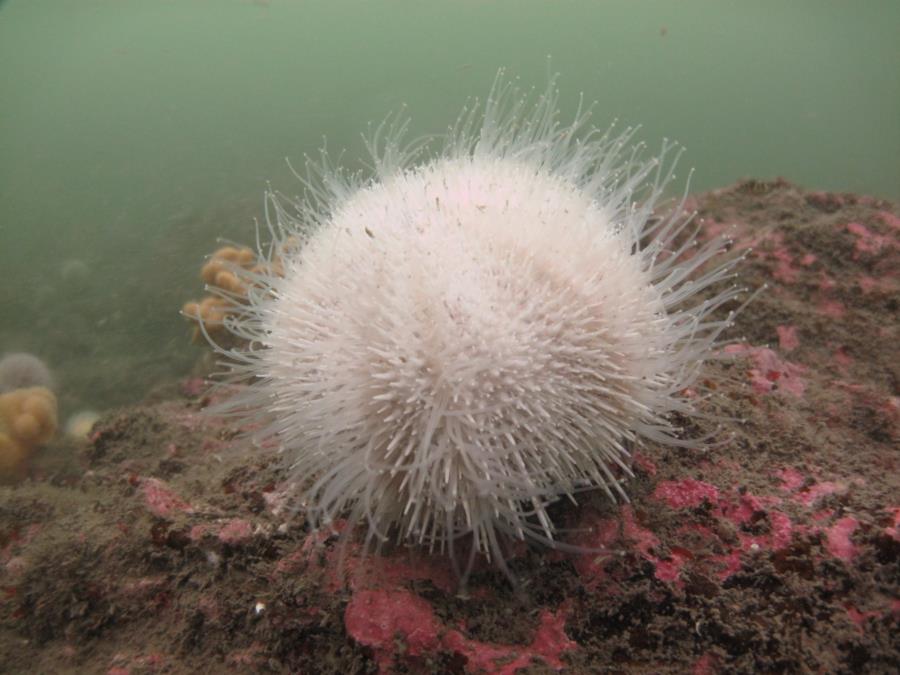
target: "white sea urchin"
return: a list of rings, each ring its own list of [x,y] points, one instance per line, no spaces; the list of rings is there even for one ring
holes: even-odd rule
[[[236,376],[250,381],[225,407],[264,420],[257,438],[277,443],[295,473],[308,484],[303,498],[314,524],[345,517],[368,526],[369,543],[391,538],[453,553],[454,543],[471,536],[472,548],[503,565],[502,540],[507,537],[556,542],[547,506],[561,497],[594,487],[625,498],[619,477],[629,473],[627,444],[643,439],[679,444],[667,417],[673,412],[692,413],[692,404],[679,393],[692,384],[730,318],[711,315],[739,292],[734,285],[700,302],[700,292],[732,274],[733,257],[702,273],[697,271],[727,246],[722,238],[698,245],[694,237],[682,235],[690,220],[679,207],[664,219],[652,216],[681,152],[665,142],[660,157],[642,160],[640,146],[629,146],[634,130],[602,133],[588,126],[589,111],[579,111],[571,125],[560,124],[555,85],[533,103],[510,84],[499,83],[482,109],[467,110],[443,139],[443,150],[430,158],[402,143],[405,123],[383,125],[368,141],[375,165],[372,177],[348,175],[324,162],[308,164],[305,198],[292,201],[269,194],[266,217],[274,240],[265,256],[278,256],[279,274],[234,270],[253,285],[244,307],[228,321],[230,330],[250,343],[246,350],[222,350]]]

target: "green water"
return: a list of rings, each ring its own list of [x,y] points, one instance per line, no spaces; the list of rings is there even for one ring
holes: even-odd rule
[[[687,145],[686,164],[696,167],[692,189],[703,190],[728,184],[741,176],[783,176],[811,188],[859,191],[892,198],[900,197],[900,4],[896,1],[617,1],[481,0],[348,2],[331,0],[9,0],[0,3],[0,351],[25,350],[42,355],[59,374],[63,409],[101,408],[136,400],[171,377],[187,372],[204,350],[188,345],[188,329],[177,313],[183,301],[200,294],[199,263],[221,235],[250,242],[266,181],[289,193],[296,187],[283,161],[316,151],[325,135],[331,149],[347,148],[351,158],[360,150],[359,132],[404,102],[410,107],[414,132],[440,131],[453,121],[466,97],[485,94],[499,66],[540,87],[546,82],[550,54],[569,111],[580,92],[599,102],[596,121],[643,125],[642,138],[654,146],[665,135]]]

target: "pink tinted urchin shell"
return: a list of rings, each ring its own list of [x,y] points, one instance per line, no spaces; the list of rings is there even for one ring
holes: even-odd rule
[[[452,552],[454,541],[473,534],[474,548],[502,563],[501,537],[554,541],[554,527],[545,509],[558,498],[595,486],[624,497],[615,466],[628,474],[626,443],[646,438],[674,442],[666,415],[692,410],[680,392],[691,384],[730,318],[709,315],[739,292],[733,286],[700,303],[696,294],[731,274],[731,259],[689,281],[689,276],[726,247],[719,238],[683,256],[696,241],[673,243],[688,221],[677,209],[668,219],[651,217],[675,163],[643,159],[628,144],[632,134],[588,129],[586,113],[566,127],[557,121],[555,89],[528,106],[512,86],[495,86],[482,114],[465,112],[436,157],[415,163],[400,145],[403,124],[372,140],[376,176],[366,181],[320,165],[308,172],[304,202],[269,199],[274,254],[283,252],[283,275],[255,276],[247,310],[230,321],[231,331],[251,342],[248,351],[227,350],[235,376],[252,380],[226,407],[267,420],[259,438],[277,442],[297,476],[308,483],[304,498],[314,522],[325,523],[344,516],[367,525],[370,539],[394,538]]]

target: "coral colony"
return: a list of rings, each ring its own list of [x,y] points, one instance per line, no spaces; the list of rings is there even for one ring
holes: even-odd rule
[[[208,336],[222,329],[242,344],[218,349],[228,360],[231,380],[245,383],[223,408],[253,423],[257,441],[277,445],[305,489],[302,496],[312,522],[323,527],[343,517],[364,527],[369,547],[391,540],[445,552],[456,562],[465,547],[469,569],[479,552],[504,569],[505,543],[525,539],[555,546],[559,535],[547,511],[551,503],[595,487],[624,500],[623,478],[630,475],[628,446],[642,440],[689,445],[669,422],[671,413],[695,413],[683,390],[698,386],[698,372],[732,318],[713,314],[741,291],[732,285],[718,292],[703,292],[732,275],[737,258],[711,263],[729,244],[720,237],[698,245],[680,205],[663,218],[655,214],[681,151],[666,141],[658,157],[645,159],[631,129],[599,131],[589,125],[590,110],[581,109],[570,124],[560,122],[555,84],[534,100],[500,77],[485,104],[465,110],[434,153],[403,140],[407,124],[395,120],[380,127],[368,141],[375,168],[371,176],[351,175],[323,160],[307,163],[304,198],[293,200],[269,194],[267,219],[274,241],[255,257],[233,247],[221,249],[203,271],[215,298],[184,307]]]
[[[57,400],[51,389],[54,385],[54,379],[46,365],[35,356],[25,353],[10,353],[0,358],[0,483],[21,481],[27,475],[30,461],[37,448],[50,440],[57,431]]]

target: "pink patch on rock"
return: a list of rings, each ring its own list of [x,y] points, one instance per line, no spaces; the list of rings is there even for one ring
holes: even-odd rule
[[[243,519],[236,518],[227,522],[218,533],[219,540],[225,544],[232,545],[243,543],[251,538],[253,529],[251,524],[247,521]]]
[[[847,563],[851,562],[858,552],[857,548],[853,543],[850,537],[859,526],[859,520],[850,516],[845,516],[839,520],[826,530],[826,548],[830,554],[842,560]]]
[[[707,652],[700,657],[694,664],[691,671],[692,675],[715,675],[719,670],[719,662],[717,657],[713,653]]]
[[[847,605],[846,610],[849,618],[854,623],[861,634],[865,633],[865,624],[869,618],[879,617],[881,613],[874,610],[863,612],[851,605]]]
[[[292,574],[305,569],[320,571],[324,576],[324,587],[332,593],[348,585],[353,591],[400,588],[412,581],[429,581],[437,588],[447,593],[452,593],[456,583],[450,562],[447,558],[400,550],[392,555],[364,556],[360,546],[354,542],[343,541],[335,548],[324,549],[324,557],[316,554],[322,550],[322,544],[336,533],[325,531],[309,533],[302,545],[277,562],[274,571],[279,574]],[[346,526],[346,521],[337,521],[333,524],[336,530],[343,530]]]
[[[14,556],[8,560],[4,566],[5,573],[13,580],[17,577],[19,577],[27,570],[28,566],[27,560],[22,556]]]
[[[247,648],[230,652],[226,657],[226,661],[229,665],[247,668],[249,667],[256,668],[261,667],[263,659],[262,655],[263,647],[259,642],[254,642]]]
[[[587,525],[589,532],[572,543],[592,551],[575,557],[574,566],[588,588],[594,590],[611,580],[605,568],[606,563],[612,558],[614,551],[625,551],[630,550],[653,565],[655,578],[661,581],[671,582],[680,587],[684,585],[680,577],[680,572],[687,560],[693,556],[684,549],[673,550],[668,558],[664,559],[655,554],[655,550],[661,545],[656,535],[638,523],[630,504],[622,507],[619,518],[599,519]],[[604,592],[615,592],[610,588],[606,588]],[[578,529],[584,528],[586,524],[581,524]]]
[[[144,504],[149,511],[160,518],[169,518],[178,512],[193,513],[193,507],[176,493],[163,481],[153,478],[146,478],[141,480],[141,489],[144,500]]]
[[[580,536],[574,543],[579,546],[592,551],[576,557],[574,561],[574,566],[578,574],[584,579],[587,587],[593,589],[606,578],[604,563],[610,558],[619,538],[620,523],[615,519],[599,519],[588,525],[588,531]]]
[[[401,635],[406,647],[406,654],[415,657],[437,650],[440,644],[439,635],[442,627],[434,615],[431,605],[425,600],[405,590],[389,591],[360,591],[354,594],[347,606],[344,619],[347,632],[356,642],[372,648],[381,672],[390,672],[393,664],[395,647],[394,640],[396,635]]]
[[[780,349],[784,352],[789,352],[799,346],[799,340],[797,336],[797,330],[796,326],[790,325],[777,325],[776,329],[778,336]]]
[[[466,672],[485,672],[512,675],[518,670],[531,664],[534,659],[541,659],[550,667],[559,670],[565,666],[560,657],[563,652],[574,649],[578,646],[565,635],[564,627],[567,610],[562,608],[556,612],[542,610],[539,627],[531,644],[526,646],[493,644],[469,639],[458,630],[450,628],[437,619],[430,604],[425,600],[405,590],[396,589],[391,591],[377,590],[365,590],[354,593],[345,612],[345,626],[348,633],[354,640],[373,649],[380,673],[393,672],[395,661],[395,641],[398,636],[405,645],[404,657],[417,657],[445,650],[464,656]]]
[[[302,547],[300,547],[278,560],[275,566],[275,574],[296,574],[303,570],[309,563],[310,554]]]
[[[654,577],[661,581],[672,583],[680,587],[683,585],[680,578],[683,569],[687,562],[695,557],[688,550],[678,547],[673,547],[671,551],[668,559],[658,560]]]
[[[781,359],[773,350],[763,347],[755,347],[745,344],[733,344],[725,347],[724,352],[728,354],[747,356],[755,366],[749,370],[748,374],[753,390],[758,393],[768,393],[775,390],[786,393],[799,398],[803,397],[806,385],[800,376],[807,369],[803,366]]]
[[[637,522],[633,510],[630,506],[623,506],[622,511],[622,539],[645,560],[651,563],[654,568],[654,577],[660,581],[671,583],[680,588],[684,585],[680,577],[684,564],[693,556],[685,549],[678,549],[672,550],[668,558],[661,558],[654,553],[660,546],[660,541],[654,533]],[[708,492],[700,486],[696,491],[703,492]]]
[[[849,348],[846,346],[839,346],[833,353],[833,358],[835,362],[839,367],[846,368],[853,362],[853,358],[849,353]]]
[[[659,483],[654,491],[653,497],[658,500],[663,501],[672,509],[694,508],[700,506],[705,500],[714,505],[718,500],[719,494],[717,487],[705,482],[688,478],[677,481],[666,481]]]
[[[634,464],[650,476],[655,476],[657,472],[657,467],[652,461],[640,452],[633,452],[633,458]]]
[[[355,568],[355,574],[351,581],[353,588],[382,588],[399,587],[412,581],[429,581],[437,588],[449,594],[453,592],[455,585],[454,577],[446,559],[417,554],[407,555],[402,553],[396,556],[373,558],[367,559],[363,569],[355,559],[349,563]]]
[[[221,605],[215,596],[213,594],[200,596],[197,601],[196,608],[202,613],[205,620],[213,623],[217,623],[221,621],[223,617],[223,613]]]
[[[543,660],[548,666],[556,670],[562,670],[565,666],[560,657],[562,653],[577,648],[577,643],[569,640],[564,631],[565,617],[565,608],[554,613],[543,609],[540,619],[540,625],[531,644],[523,647],[512,645],[499,645],[470,640],[455,630],[451,630],[443,640],[445,646],[467,658],[466,671],[472,673],[495,673],[499,675],[514,675],[521,669],[532,665],[535,659]]]
[[[576,568],[588,587],[595,591],[602,582],[605,592],[615,592],[615,587],[607,583],[617,573],[604,569],[615,547],[626,550],[630,549],[654,566],[654,578],[683,589],[682,571],[689,564],[708,569],[710,563],[716,565],[715,573],[723,582],[742,568],[742,555],[768,551],[780,551],[789,546],[795,535],[807,530],[795,524],[787,514],[776,507],[783,501],[779,496],[759,495],[737,490],[725,496],[712,484],[691,478],[681,480],[660,482],[655,488],[653,498],[676,510],[695,508],[704,504],[710,505],[708,516],[730,523],[734,528],[737,544],[708,527],[696,522],[691,522],[689,513],[680,516],[689,520],[678,530],[680,541],[694,541],[690,548],[668,545],[668,556],[660,554],[661,543],[657,536],[640,525],[630,507],[622,507],[618,528],[616,519],[601,520],[594,526],[591,539],[576,541],[577,546],[610,549],[610,553],[579,556],[575,561]],[[784,490],[792,492],[804,484],[804,476],[795,469],[787,467],[775,472],[782,480]],[[724,553],[710,555],[709,549],[724,549]]]
[[[823,482],[815,484],[797,494],[794,499],[798,502],[806,506],[812,506],[819,500],[827,495],[846,492],[847,488],[846,484],[829,481],[823,481]]]
[[[807,203],[828,212],[832,212],[841,208],[845,203],[841,195],[822,191],[812,192],[807,194],[806,199]]]
[[[804,476],[796,469],[789,467],[785,467],[785,468],[775,471],[774,475],[779,478],[782,482],[780,489],[791,492],[801,487],[805,481]]]
[[[885,510],[890,514],[892,514],[892,523],[884,528],[884,533],[896,541],[900,541],[900,507],[892,507]]]
[[[181,390],[183,395],[187,397],[194,398],[201,396],[204,393],[209,390],[209,384],[204,378],[198,377],[194,377],[183,380],[181,384]]]
[[[9,536],[9,541],[0,550],[0,563],[7,564],[15,554],[23,549],[34,540],[34,539],[40,532],[43,526],[39,523],[32,523],[25,528],[24,532],[13,531]]]
[[[659,546],[659,539],[649,530],[640,525],[635,519],[633,510],[630,505],[625,505],[622,510],[623,526],[623,532],[624,538],[630,541],[634,544],[634,549],[638,551],[645,559],[655,563],[657,559],[650,553]]]
[[[262,491],[262,495],[268,511],[274,516],[278,516],[287,509],[295,493],[291,485],[285,485],[283,484],[274,489]]]
[[[191,527],[188,533],[188,536],[191,541],[195,543],[201,541],[205,537],[208,532],[208,527],[203,524],[198,524]]]
[[[777,262],[772,273],[774,278],[785,284],[792,284],[797,281],[799,274],[799,270],[793,266],[793,255],[789,252],[787,248],[782,246],[775,249],[771,254]]]
[[[823,272],[821,272],[819,278],[818,286],[819,290],[826,293],[831,291],[838,286],[835,280]]]
[[[859,223],[854,222],[847,224],[846,229],[857,237],[855,244],[855,251],[854,258],[858,258],[862,254],[876,255],[886,248],[891,246],[895,243],[891,238],[885,235],[879,235],[873,232],[869,228]]]
[[[545,609],[541,612],[540,623],[530,647],[531,652],[543,659],[553,669],[562,669],[565,665],[560,659],[561,654],[566,651],[574,650],[579,646],[576,642],[569,639],[565,632],[565,624],[569,608],[564,606],[554,612]]]
[[[785,513],[771,509],[768,513],[770,524],[770,543],[772,548],[776,550],[781,550],[789,545],[793,535],[794,526],[791,520]]]
[[[882,285],[879,280],[867,275],[862,275],[858,278],[857,283],[864,294],[868,294]]]
[[[735,550],[725,555],[714,556],[713,560],[721,564],[723,568],[718,571],[718,578],[723,582],[738,572],[742,569],[741,554],[740,550]]]
[[[825,300],[818,304],[818,311],[823,315],[833,319],[842,319],[846,313],[846,307],[840,301],[834,300]]]
[[[769,507],[780,502],[778,497],[760,497],[747,493],[740,495],[736,503],[727,503],[720,506],[719,513],[721,517],[731,522],[738,529],[737,536],[740,542],[740,551],[749,552],[764,550],[781,550],[789,544],[794,532],[794,524],[785,513]],[[769,521],[769,534],[752,535],[741,531],[741,527],[754,522],[764,517]]]
[[[737,504],[726,504],[721,507],[721,515],[736,525],[742,525],[750,522],[754,515],[758,513],[764,513],[765,509],[761,500],[757,497],[749,493],[740,494]]]
[[[145,599],[165,589],[167,585],[165,577],[160,576],[153,577],[145,577],[123,583],[120,588],[121,595],[125,598],[132,599]]]
[[[692,479],[660,483],[652,496],[674,508],[694,507],[705,502],[712,505],[708,515],[733,525],[737,545],[728,537],[723,537],[718,531],[695,522],[687,522],[678,529],[678,534],[688,541],[699,539],[699,543],[689,550],[671,546],[671,557],[662,561],[652,555],[643,556],[656,564],[658,580],[671,580],[680,576],[681,569],[692,559],[701,570],[712,563],[716,566],[714,572],[722,582],[742,569],[742,555],[784,550],[798,533],[808,532],[807,528],[796,524],[788,515],[777,507],[783,502],[781,497],[770,495],[755,495],[749,492],[737,490],[726,495],[710,484]],[[772,473],[782,481],[781,489],[792,493],[806,483],[804,475],[792,467],[784,467]],[[709,549],[724,549],[725,553],[709,554]]]
[[[900,218],[892,213],[887,211],[880,211],[875,214],[882,220],[884,224],[893,229],[900,230]]]

